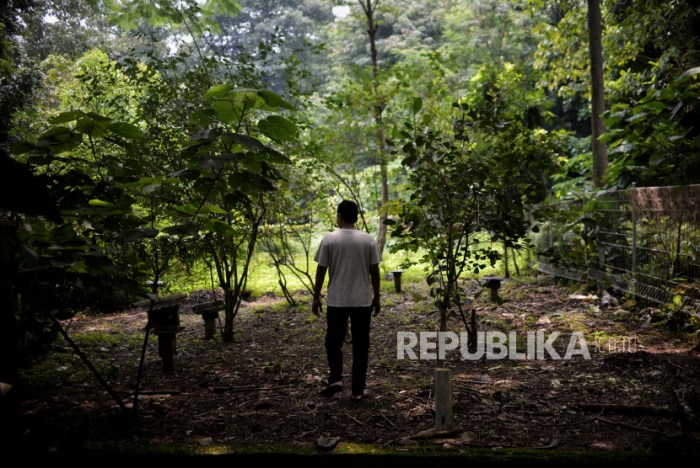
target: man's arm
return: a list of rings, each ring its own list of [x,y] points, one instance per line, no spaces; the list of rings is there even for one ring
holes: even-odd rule
[[[374,264],[369,266],[370,277],[374,294],[372,304],[374,308],[374,315],[376,316],[380,311],[380,273],[378,264]]]
[[[327,269],[328,268],[320,265],[317,265],[316,273],[315,277],[313,298],[312,303],[312,313],[318,317],[320,317],[321,313],[321,308],[322,306],[320,296],[325,279]]]

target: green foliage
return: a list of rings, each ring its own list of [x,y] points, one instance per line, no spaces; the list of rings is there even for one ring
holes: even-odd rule
[[[441,330],[452,312],[452,305],[461,306],[457,282],[466,268],[477,273],[488,264],[494,265],[498,255],[489,244],[482,244],[476,235],[481,228],[482,218],[481,206],[487,207],[489,194],[482,183],[489,169],[485,161],[478,155],[470,152],[470,143],[464,132],[453,138],[428,129],[422,132],[417,131],[415,122],[408,122],[402,134],[406,140],[401,149],[405,155],[402,164],[410,169],[409,178],[413,188],[408,200],[399,206],[399,210],[393,213],[399,220],[388,220],[393,227],[392,236],[397,241],[390,246],[390,250],[406,249],[415,252],[422,251],[428,281],[440,315]],[[457,128],[465,128],[466,119],[456,120]],[[428,118],[421,123],[427,124]]]
[[[50,388],[55,386],[57,382],[65,382],[69,376],[73,376],[78,370],[83,370],[85,366],[78,357],[71,353],[53,353],[50,359],[46,359],[35,361],[31,367],[23,368],[21,372],[21,376],[24,381],[29,382],[39,388]]]
[[[158,27],[183,25],[190,27],[195,24],[198,31],[210,30],[219,33],[218,24],[214,19],[216,14],[226,14],[235,15],[240,9],[240,4],[234,0],[209,0],[202,2],[191,0],[175,3],[168,0],[147,1],[139,0],[102,0],[105,5],[113,12],[112,21],[124,29],[135,29],[143,21],[147,21],[150,25]]]
[[[455,2],[442,19],[444,26],[442,42],[440,50],[443,55],[455,57],[457,72],[462,73],[466,70],[471,77],[481,67],[489,64],[508,63],[526,63],[537,44],[537,37],[533,28],[543,13],[527,9],[526,1],[512,1],[487,0],[476,2]]]
[[[193,68],[186,86],[172,75],[182,61],[179,57],[159,62],[160,70],[129,58],[121,62],[110,60],[104,54],[94,50],[77,62],[70,79],[62,83],[64,93],[56,112],[38,136],[16,145],[14,151],[47,177],[66,221],[64,225],[39,229],[44,224],[40,219],[22,234],[21,239],[36,255],[26,258],[20,269],[30,275],[21,287],[38,281],[54,287],[54,294],[36,295],[52,304],[51,308],[25,301],[22,308],[30,316],[65,316],[85,306],[99,304],[114,306],[144,294],[142,286],[147,278],[157,284],[176,259],[186,244],[190,250],[201,252],[208,245],[217,256],[221,285],[230,287],[232,275],[236,277],[236,295],[245,286],[246,266],[241,271],[235,256],[242,253],[249,259],[254,247],[266,195],[282,177],[276,165],[290,163],[288,158],[261,140],[292,142],[297,134],[293,123],[272,111],[295,108],[278,94],[264,90],[237,90],[230,84],[208,87],[208,68]],[[55,285],[63,285],[65,301],[57,301]],[[105,290],[117,291],[121,296],[109,303]],[[245,134],[236,131],[239,127],[251,130]],[[174,111],[184,101],[188,106]]]
[[[610,147],[610,164],[607,177],[610,182],[624,188],[633,183],[639,186],[685,185],[698,183],[700,179],[700,151],[697,144],[700,134],[695,124],[700,118],[700,68],[696,67],[683,73],[667,85],[647,88],[645,94],[631,102],[623,102],[613,105],[607,113],[606,124],[608,130],[603,139]]]
[[[329,190],[324,181],[308,177],[313,169],[318,169],[319,165],[314,159],[299,160],[296,165],[287,169],[284,179],[280,181],[279,189],[270,198],[267,219],[260,232],[260,248],[269,258],[277,276],[276,283],[269,286],[273,291],[279,287],[291,305],[295,304],[292,294],[297,289],[302,289],[312,294],[314,286],[314,272],[312,268],[314,249],[318,240],[319,223],[326,214],[328,200],[317,197],[317,193]],[[262,266],[259,260],[258,269]]]
[[[544,199],[547,187],[547,175],[554,169],[552,164],[562,145],[562,135],[544,130],[541,126],[552,116],[547,110],[547,100],[539,90],[529,90],[528,78],[515,67],[508,64],[502,67],[485,66],[473,78],[465,95],[452,105],[452,118],[447,122],[439,122],[435,115],[428,112],[407,122],[397,135],[402,139],[394,143],[404,155],[402,163],[408,170],[408,195],[406,200],[395,206],[392,237],[397,241],[389,248],[422,252],[428,280],[443,324],[454,309],[461,311],[463,299],[458,287],[459,278],[466,273],[478,274],[495,265],[501,254],[495,243],[502,243],[504,248],[521,248],[527,244],[526,235],[530,226],[526,213],[530,207]],[[414,99],[410,107],[415,113],[423,108],[421,99]]]
[[[446,263],[454,262],[457,256],[465,260],[464,266],[478,274],[479,269],[485,267],[482,258],[487,259],[492,255],[490,247],[478,247],[476,251],[472,249],[472,242],[479,243],[473,236],[481,222],[480,206],[488,204],[488,194],[483,190],[482,183],[489,168],[483,159],[466,152],[464,142],[429,131],[414,136],[402,149],[406,155],[402,163],[411,169],[409,179],[415,188],[406,202],[400,206],[399,221],[390,221],[394,225],[393,236],[398,239],[391,249],[409,249],[413,251],[424,249],[426,263],[436,266],[441,270],[448,270]],[[406,131],[405,136],[412,136]]]
[[[22,155],[47,179],[49,189],[67,222],[57,226],[40,219],[28,219],[18,234],[24,248],[33,254],[23,256],[19,265],[19,289],[33,290],[34,294],[28,294],[22,304],[24,314],[42,322],[52,316],[63,318],[88,305],[112,307],[126,300],[139,289],[125,274],[124,268],[116,263],[103,248],[105,239],[119,239],[132,234],[137,225],[137,217],[130,211],[135,199],[125,195],[124,188],[109,181],[118,165],[114,157],[134,150],[135,144],[144,136],[137,127],[95,113],[75,110],[57,115],[52,126],[33,141],[26,141],[12,148],[15,154]],[[46,289],[43,294],[38,288]]]
[[[102,348],[102,350],[109,347],[124,346],[134,350],[138,350],[142,343],[144,338],[144,333],[127,333],[121,330],[115,331],[94,332],[86,333],[75,333],[70,337],[83,348]]]
[[[24,42],[23,38],[29,29],[27,24],[33,18],[34,6],[31,2],[19,1],[11,3],[4,2],[0,14],[0,110],[0,158],[6,157],[13,142],[11,136],[14,132],[13,115],[26,107],[27,103],[32,101],[32,96],[36,94],[40,88],[40,73],[26,59],[24,55]]]
[[[372,76],[362,9],[354,2],[349,17],[334,19],[329,4],[284,1],[92,1],[50,5],[60,24],[44,24],[39,14],[17,7],[23,18],[3,16],[0,99],[16,123],[7,138],[18,141],[13,152],[44,179],[67,222],[56,226],[36,217],[22,217],[19,288],[39,293],[23,296],[27,325],[50,333],[51,318],[69,316],[83,306],[113,307],[143,294],[144,280],[162,279],[185,288],[182,276],[209,262],[217,274],[216,284],[243,291],[251,265],[263,267],[262,251],[272,259],[268,281],[285,283],[287,288],[310,287],[309,258],[319,232],[332,227],[332,211],[339,198],[356,198],[363,208],[361,227],[372,232],[380,215],[378,168],[387,163],[391,201],[383,208],[394,220],[393,251],[382,266],[386,271],[413,263],[403,279],[416,278],[426,265],[435,291],[455,305],[458,300],[446,285],[461,275],[491,273],[503,248],[528,249],[528,228],[558,239],[550,259],[584,265],[594,253],[592,207],[598,202],[589,182],[591,169],[586,1],[442,2],[383,0],[377,12],[379,74]],[[697,43],[692,27],[698,16],[691,2],[678,0],[668,3],[635,1],[604,2],[608,143],[610,150],[609,185],[697,184]],[[382,143],[376,137],[379,124],[391,130],[392,154],[382,154]],[[99,27],[106,5],[116,23],[132,31]],[[530,214],[533,203],[549,201]],[[44,75],[44,90],[37,87],[39,75]],[[381,123],[371,117],[380,110]]]
[[[700,328],[700,321],[697,316],[693,315],[692,311],[692,307],[687,304],[684,296],[676,294],[672,299],[672,301],[664,306],[663,310],[666,314],[665,318],[660,322],[670,330],[677,333],[684,332],[697,332]]]
[[[562,0],[555,2],[535,2],[538,9],[544,8],[549,17],[535,29],[535,33],[540,39],[534,58],[533,64],[536,69],[547,70],[542,76],[543,84],[555,92],[567,108],[582,113],[581,118],[586,118],[588,111],[587,106],[581,106],[581,96],[587,96],[589,87],[588,54],[588,36],[586,28],[586,19],[587,9],[586,2],[581,0]]]
[[[265,219],[269,200],[283,178],[280,168],[292,161],[259,138],[266,138],[273,142],[286,142],[296,140],[296,127],[291,121],[270,112],[279,109],[293,109],[292,105],[273,92],[234,88],[230,83],[211,87],[203,95],[203,100],[210,111],[211,127],[195,134],[184,148],[182,154],[188,166],[177,174],[186,180],[192,196],[192,202],[175,208],[172,214],[179,229],[187,231],[192,221],[196,223],[198,238],[211,257],[219,284],[226,292],[226,300],[224,340],[231,341],[233,337],[233,320],[239,308],[242,294],[246,287],[250,265],[255,249],[260,229]]]

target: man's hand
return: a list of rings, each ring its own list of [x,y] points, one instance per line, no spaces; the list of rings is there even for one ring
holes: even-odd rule
[[[374,264],[369,266],[369,271],[373,292],[373,296],[372,305],[374,312],[374,316],[378,315],[380,311],[380,272],[378,264]]]
[[[372,304],[374,312],[374,314],[372,315],[376,316],[379,314],[381,306],[380,307],[380,302],[379,298],[375,296],[373,299]]]
[[[312,312],[315,316],[320,317],[322,312],[322,305],[320,300],[322,288],[324,281],[327,269],[325,266],[317,265],[315,277],[312,306]]]
[[[321,316],[322,308],[322,304],[320,298],[314,298],[312,302],[312,312],[316,317],[320,317]]]

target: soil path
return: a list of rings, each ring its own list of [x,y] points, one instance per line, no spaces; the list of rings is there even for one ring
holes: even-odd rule
[[[481,331],[515,333],[516,341],[504,359],[463,360],[459,349],[448,351],[444,361],[397,358],[397,332],[416,333],[436,331],[437,320],[424,285],[408,284],[397,294],[387,280],[382,313],[373,320],[368,381],[370,397],[360,403],[351,401],[347,390],[328,399],[319,395],[327,372],[323,342],[325,323],[309,314],[309,296],[296,294],[297,307],[290,307],[283,299],[268,294],[245,303],[235,321],[235,343],[223,344],[218,336],[205,341],[203,317],[193,312],[192,305],[212,299],[212,292],[195,292],[182,304],[173,373],[164,373],[155,336],[148,343],[136,420],[125,421],[116,403],[63,340],[58,341],[49,355],[25,370],[22,446],[41,453],[78,447],[156,446],[213,448],[220,447],[258,447],[270,453],[281,447],[314,451],[321,437],[338,438],[335,451],[351,451],[354,446],[396,451],[435,450],[450,454],[466,454],[477,448],[497,450],[531,448],[551,453],[575,451],[605,454],[624,452],[698,456],[700,401],[700,354],[689,350],[696,345],[692,333],[673,333],[655,321],[659,311],[650,308],[633,312],[633,304],[602,304],[600,299],[546,277],[506,280],[499,292],[505,303],[494,305],[484,293],[474,301]],[[112,314],[79,315],[65,325],[70,335],[127,405],[131,408],[146,320],[146,310],[134,309]],[[438,366],[452,370],[454,431],[439,437],[429,433],[435,426],[433,373]],[[575,332],[585,333],[590,360],[580,354],[559,361],[543,348],[543,359],[515,359],[527,351],[527,332],[539,331],[545,339],[560,331],[553,347],[562,357]],[[448,324],[455,333],[464,331],[462,319],[454,316]],[[349,343],[345,355],[349,371],[351,355]]]

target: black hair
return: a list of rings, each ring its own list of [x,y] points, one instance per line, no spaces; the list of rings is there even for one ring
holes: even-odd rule
[[[343,218],[345,222],[351,223],[355,223],[358,218],[358,205],[354,201],[348,200],[343,200],[338,206],[337,210],[337,214]]]

